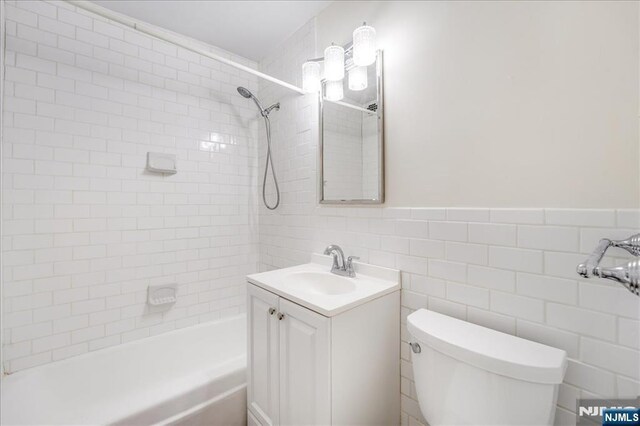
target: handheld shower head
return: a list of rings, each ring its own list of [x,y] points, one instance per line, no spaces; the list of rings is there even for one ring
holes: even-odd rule
[[[249,90],[241,86],[237,88],[238,93],[245,98],[253,100],[259,109],[262,115],[263,114],[264,116],[264,109],[258,100]]]
[[[273,163],[273,159],[271,153],[271,130],[270,121],[268,116],[273,109],[278,110],[280,109],[280,102],[276,103],[264,109],[256,97],[247,89],[241,86],[237,88],[238,93],[245,98],[253,100],[257,106],[265,122],[267,141],[267,152],[265,168],[262,185],[262,191],[263,201],[266,207],[270,210],[274,210],[280,205],[280,192]],[[276,201],[274,205],[270,205],[267,201],[266,192],[266,184],[268,169],[270,165],[272,173],[276,194]]]
[[[246,98],[250,98],[253,96],[251,92],[247,89],[243,87],[238,87],[237,90],[240,95]]]
[[[253,100],[258,107],[263,117],[267,117],[273,109],[280,110],[280,104],[279,102],[270,106],[264,109],[256,97],[249,90],[241,86],[237,88],[238,93],[245,98]]]

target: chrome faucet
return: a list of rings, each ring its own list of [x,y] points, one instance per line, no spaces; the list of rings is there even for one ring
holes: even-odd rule
[[[640,296],[640,259],[633,260],[628,262],[624,265],[612,268],[606,268],[599,265],[609,247],[616,247],[624,249],[636,257],[640,257],[640,234],[635,234],[627,239],[618,241],[607,239],[602,239],[594,251],[585,262],[578,265],[577,270],[578,274],[586,278],[595,276],[612,280],[620,283],[632,293]]]
[[[329,245],[324,251],[324,255],[331,255],[333,259],[333,265],[332,263],[331,273],[343,276],[347,276],[353,278],[356,276],[355,272],[353,268],[353,261],[360,258],[356,256],[349,256],[346,261],[343,250],[337,245]]]

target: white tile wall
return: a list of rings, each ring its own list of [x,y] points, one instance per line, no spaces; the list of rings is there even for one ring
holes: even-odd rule
[[[65,2],[6,1],[7,37],[3,158],[4,366],[7,373],[238,312],[244,309],[245,275],[258,269],[255,206],[257,116],[253,104],[238,96],[235,89],[238,84],[257,91],[257,80],[247,74],[79,10]],[[171,309],[150,309],[144,304],[148,284],[178,282],[179,300]],[[168,177],[144,171],[147,151],[177,154],[178,174]],[[253,68],[257,64],[216,49],[220,53]]]
[[[566,350],[571,360],[559,397],[556,424],[575,425],[575,399],[584,396],[634,396],[639,394],[640,348],[638,327],[640,316],[640,300],[618,284],[597,279],[579,280],[574,268],[593,249],[599,237],[627,237],[640,229],[640,211],[616,210],[393,208],[321,207],[316,205],[317,129],[315,102],[308,97],[291,97],[289,93],[260,82],[260,95],[272,102],[280,99],[284,107],[273,117],[276,165],[281,170],[283,193],[282,207],[274,212],[260,209],[260,266],[265,270],[306,262],[310,252],[320,252],[330,243],[340,244],[348,254],[358,255],[366,262],[398,268],[403,271],[402,307],[403,319],[413,310],[424,307],[502,331]],[[300,66],[305,59],[317,56],[313,41],[315,28],[312,21],[291,37],[276,54],[261,63],[261,70],[299,84]],[[403,326],[401,370],[403,425],[417,425],[424,422],[417,403],[407,341],[409,336]]]

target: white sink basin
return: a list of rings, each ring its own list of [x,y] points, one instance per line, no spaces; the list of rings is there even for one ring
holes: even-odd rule
[[[323,272],[294,272],[285,276],[286,281],[285,287],[308,292],[313,294],[332,295],[340,295],[355,291],[357,287],[348,277],[344,277],[329,273]]]
[[[278,295],[308,308],[323,315],[331,317],[371,300],[400,289],[400,271],[392,269],[354,262],[354,269],[357,273],[355,278],[341,276],[330,272],[332,260],[329,256],[317,255],[313,254],[311,263],[283,269],[250,275],[247,278],[249,282]]]

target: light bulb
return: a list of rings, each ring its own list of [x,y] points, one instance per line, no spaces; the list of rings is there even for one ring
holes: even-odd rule
[[[343,79],[338,81],[327,81],[325,84],[325,96],[327,100],[334,101],[338,101],[342,100],[344,96],[343,89]]]
[[[353,31],[353,55],[354,63],[358,66],[367,66],[373,64],[376,59],[376,32],[374,28],[370,26],[367,26],[365,21],[362,26]]]
[[[344,79],[344,51],[343,47],[334,45],[333,44],[324,50],[325,69],[325,79],[329,81],[336,81]]]
[[[349,89],[353,91],[358,91],[366,89],[368,85],[367,76],[367,67],[361,66],[357,66],[348,71],[348,81]]]
[[[302,70],[303,78],[302,87],[305,92],[312,93],[320,91],[320,62],[308,61],[302,65]]]

